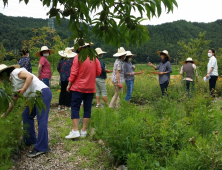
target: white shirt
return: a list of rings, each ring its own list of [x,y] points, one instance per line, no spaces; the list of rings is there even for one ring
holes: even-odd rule
[[[20,79],[18,76],[18,75],[21,71],[25,71],[29,73],[30,74],[25,68],[18,68],[14,69],[11,73],[10,76],[9,80],[10,78],[12,88],[12,92],[17,92],[17,90],[22,89],[24,85],[26,80],[24,79]],[[33,77],[33,78],[32,82],[28,88],[24,93],[23,96],[28,97],[34,97],[37,90],[40,91],[45,88],[48,88],[48,86],[47,86],[34,75],[32,73]],[[30,92],[35,92],[30,94],[29,94]]]
[[[217,58],[216,60],[215,56],[211,56],[213,57],[210,57],[208,64],[207,71],[208,74],[210,70],[212,67],[214,68],[210,75],[214,76],[218,76],[218,71]]]
[[[198,74],[196,69],[196,65],[194,64],[192,64],[193,69],[194,67],[194,72],[196,72],[196,77],[198,77]],[[187,78],[182,79],[184,80],[193,81],[193,79],[189,78],[185,77]],[[183,71],[184,73],[183,69],[183,65],[181,68],[180,74],[183,75]]]

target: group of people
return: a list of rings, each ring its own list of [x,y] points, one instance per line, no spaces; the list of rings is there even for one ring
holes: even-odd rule
[[[102,58],[105,53],[101,48],[96,48],[97,55],[98,56],[91,61],[88,55],[85,61],[81,62],[79,55],[82,49],[91,47],[94,43],[86,43],[77,50],[68,47],[64,50],[57,52],[61,57],[57,69],[60,75],[61,92],[59,98],[59,110],[63,109],[67,110],[71,108],[71,116],[73,127],[69,134],[64,138],[71,139],[81,137],[86,137],[87,133],[87,126],[91,117],[91,110],[94,93],[96,92],[96,99],[97,103],[96,107],[102,107],[100,100],[101,94],[104,101],[110,108],[119,107],[120,103],[119,93],[122,91],[124,79],[127,87],[127,93],[125,99],[129,104],[133,91],[135,75],[142,74],[144,72],[134,72],[135,66],[130,62],[135,55],[121,47],[118,49],[117,53],[112,56],[116,58],[112,71],[107,69],[105,64]],[[0,79],[7,79],[11,84],[13,92],[17,92],[26,97],[32,97],[36,91],[40,91],[44,102],[46,106],[46,110],[39,111],[35,106],[30,113],[28,105],[22,113],[24,129],[29,134],[23,137],[26,145],[34,145],[34,149],[27,155],[31,158],[49,151],[48,140],[48,132],[47,128],[48,122],[48,117],[52,95],[49,86],[52,74],[50,64],[47,57],[55,52],[44,45],[35,55],[40,58],[38,68],[38,78],[32,72],[32,68],[30,62],[28,49],[24,49],[20,51],[22,57],[18,64],[18,65],[7,66],[3,64],[0,65]],[[170,81],[170,75],[172,72],[172,68],[170,62],[171,59],[167,50],[157,52],[161,58],[161,62],[158,66],[154,66],[152,63],[148,63],[148,65],[159,71],[159,82],[163,96],[166,92]],[[188,58],[183,64],[180,72],[183,76],[185,72],[184,81],[186,82],[187,90],[190,90],[190,83],[193,86],[195,72],[197,63],[190,58]],[[214,50],[209,50],[208,56],[211,58],[208,64],[208,73],[205,78],[210,78],[210,87],[211,93],[215,87],[215,86],[218,75],[218,68]],[[111,79],[114,86],[114,95],[109,104],[107,97],[107,92],[105,79],[107,78],[107,73],[112,73],[112,77]],[[83,105],[84,111],[83,126],[80,132],[78,131],[79,113],[81,105]],[[37,116],[38,126],[38,138],[36,138],[34,126],[34,117]],[[14,103],[11,103],[6,114],[10,112],[13,108]],[[18,96],[14,94],[14,101],[18,101]]]

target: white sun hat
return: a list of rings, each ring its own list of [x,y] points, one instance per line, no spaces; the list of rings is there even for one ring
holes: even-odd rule
[[[118,52],[117,53],[112,56],[114,57],[119,57],[127,54],[127,53],[123,47],[119,47],[121,48],[118,48]]]
[[[196,65],[197,65],[197,61],[195,61],[191,58],[190,57],[185,60],[187,61],[183,61],[182,64],[183,65],[187,63],[185,62],[191,62]]]
[[[98,55],[108,53],[101,50],[103,49],[100,48],[96,48],[95,51],[96,51]]]
[[[167,54],[165,55],[167,56],[169,61],[171,60],[171,59],[169,55],[167,50],[163,50],[165,51],[157,51],[157,53],[160,57],[161,53]]]
[[[60,56],[67,58],[72,58],[76,56],[78,54],[74,52],[72,52],[72,48],[68,47],[64,50],[62,50],[58,52]]]
[[[50,52],[49,56],[50,55],[54,53],[54,50],[50,49],[46,46],[42,46],[40,52],[39,50],[36,54],[37,57],[42,57],[40,54],[41,52],[49,50],[48,51]]]
[[[20,68],[20,65],[14,65],[8,66],[4,64],[0,64],[0,73],[5,70],[9,68],[14,68],[12,67],[16,68]]]
[[[132,54],[131,51],[125,51],[127,52],[126,56],[136,56],[136,54]]]
[[[86,43],[85,41],[85,45],[81,46],[78,47],[82,48],[80,47],[92,46],[95,44],[91,42],[90,43]],[[76,38],[74,41],[74,46],[77,42],[78,43],[79,38]],[[75,47],[71,48],[74,49],[74,48]]]

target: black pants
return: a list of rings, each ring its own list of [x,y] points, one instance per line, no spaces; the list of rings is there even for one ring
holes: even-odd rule
[[[163,97],[164,96],[167,90],[168,84],[169,86],[169,81],[167,81],[162,84],[160,84],[161,89],[162,93]]]
[[[190,90],[190,84],[192,86],[191,89],[191,91],[194,91],[194,83],[195,85],[194,81],[184,80],[186,84],[186,89],[188,93]]]
[[[215,94],[214,93],[215,88],[217,79],[218,79],[218,76],[211,76],[211,78],[209,80],[210,96],[211,95]]]
[[[59,100],[59,105],[63,105],[67,107],[70,107],[71,105],[71,100],[72,96],[70,92],[69,94],[66,90],[66,89],[68,85],[68,81],[61,81],[61,90]]]

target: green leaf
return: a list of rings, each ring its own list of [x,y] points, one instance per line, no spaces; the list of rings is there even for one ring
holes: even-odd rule
[[[60,15],[59,12],[56,16],[56,20],[59,25],[61,25]]]

